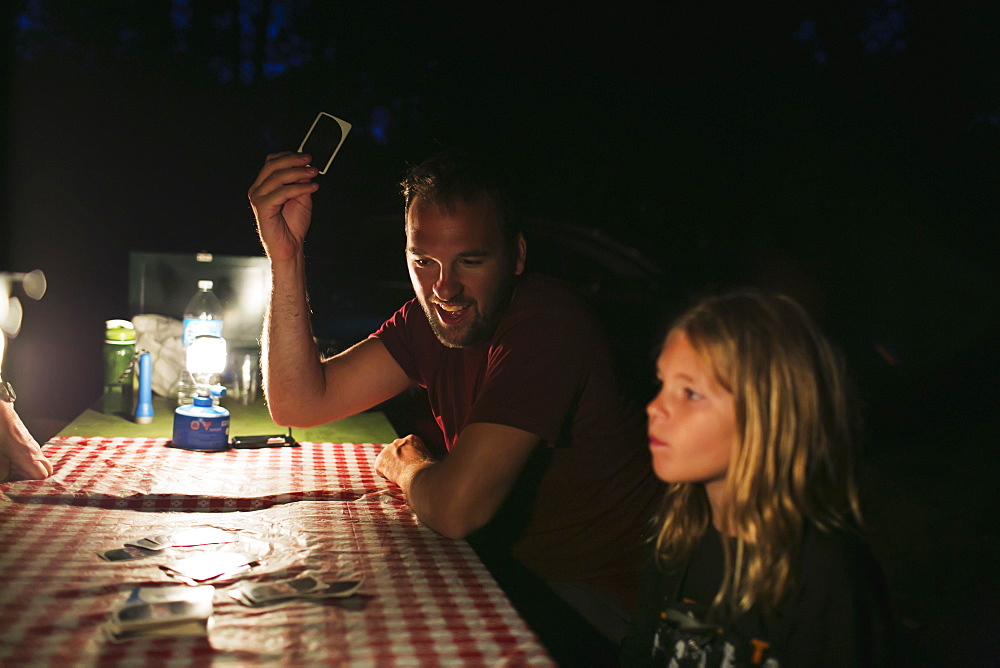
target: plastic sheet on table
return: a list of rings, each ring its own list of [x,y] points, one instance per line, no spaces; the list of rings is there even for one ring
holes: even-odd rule
[[[552,665],[547,656],[466,542],[449,540],[417,522],[398,489],[373,472],[378,447],[362,444],[305,444],[301,447],[206,454],[167,448],[163,439],[58,439],[44,447],[57,472],[50,480],[0,484],[8,502],[0,501],[0,665],[397,665]],[[214,550],[254,554],[260,564],[231,578],[214,580],[213,621],[207,638],[134,639],[123,643],[104,641],[101,629],[114,608],[133,588],[177,585],[159,566],[174,556]],[[305,571],[320,573],[324,579],[361,579],[361,589],[350,598],[294,601],[259,609],[243,605],[227,594],[238,583],[292,577]],[[239,534],[238,541],[179,547],[139,560],[109,563],[97,553],[135,541],[198,526]]]

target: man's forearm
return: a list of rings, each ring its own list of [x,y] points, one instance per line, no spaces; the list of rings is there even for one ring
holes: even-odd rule
[[[428,461],[410,465],[400,477],[399,483],[412,510],[425,525],[450,538],[461,539],[491,520],[503,496],[491,498],[482,494],[482,486],[488,484],[463,475],[449,466],[446,460],[436,462]]]
[[[480,522],[472,508],[464,504],[442,473],[439,464],[429,463],[414,466],[404,477],[400,485],[412,510],[423,523],[438,532],[450,538],[461,539],[484,524],[489,517]]]
[[[292,259],[271,263],[272,287],[263,329],[262,346],[262,368],[265,393],[273,421],[284,426],[308,426],[308,400],[323,395],[325,379],[313,336],[306,284],[304,255],[300,253]]]
[[[447,460],[436,462],[427,451],[421,439],[411,434],[386,445],[375,461],[375,469],[401,488],[411,509],[425,525],[451,538],[462,538],[475,527],[469,525],[469,503],[463,503],[456,497],[457,487],[453,472],[449,473]]]
[[[399,439],[382,450],[376,461],[376,470],[401,487],[411,508],[424,524],[450,538],[462,538],[488,523],[500,507],[534,449],[540,441],[538,436],[516,428],[495,424],[474,423],[465,427],[455,445],[444,459],[434,462],[412,436]]]

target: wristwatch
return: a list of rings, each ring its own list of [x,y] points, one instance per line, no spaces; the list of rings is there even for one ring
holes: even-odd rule
[[[16,394],[13,387],[10,382],[4,381],[0,376],[0,401],[12,403],[16,400]]]

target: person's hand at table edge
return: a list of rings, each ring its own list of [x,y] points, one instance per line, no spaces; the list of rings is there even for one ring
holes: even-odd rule
[[[379,453],[375,462],[375,471],[400,487],[407,492],[409,484],[416,472],[425,467],[434,464],[435,460],[420,438],[415,435],[411,434],[387,444]]]
[[[52,474],[53,466],[42,453],[40,448],[16,412],[12,402],[0,401],[0,483],[15,480],[33,480],[46,478]]]

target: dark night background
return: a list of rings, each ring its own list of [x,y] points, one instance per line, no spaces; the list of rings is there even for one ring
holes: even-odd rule
[[[128,251],[260,255],[246,192],[268,152],[295,148],[318,110],[350,120],[355,127],[322,183],[308,249],[317,335],[344,342],[395,308],[409,293],[402,256],[402,205],[395,188],[403,170],[441,146],[469,146],[495,153],[514,170],[536,233],[531,266],[563,274],[591,293],[625,349],[633,351],[636,387],[645,392],[649,354],[664,315],[707,287],[752,284],[781,289],[801,299],[848,354],[865,400],[867,431],[863,484],[872,542],[889,576],[904,654],[913,665],[1000,665],[1000,544],[997,453],[998,193],[1000,134],[1000,4],[989,0],[738,3],[424,3],[165,0],[73,3],[5,0],[3,21],[0,270],[45,270],[50,290],[41,302],[26,302],[24,328],[9,348],[4,373],[19,389],[18,409],[41,440],[53,434],[100,395],[102,321],[127,314]]]

